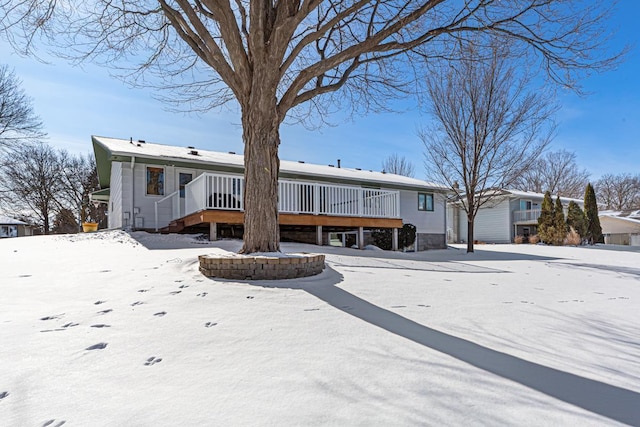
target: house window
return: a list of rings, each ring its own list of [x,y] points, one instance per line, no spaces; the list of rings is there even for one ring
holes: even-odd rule
[[[418,193],[418,210],[421,211],[434,211],[434,195],[431,193]]]
[[[533,209],[532,202],[531,200],[522,200],[521,198],[520,203],[520,210],[531,210]]]
[[[149,195],[160,196],[164,195],[164,169],[157,167],[146,167],[146,194]]]
[[[5,226],[0,226],[0,238],[13,237],[17,237],[18,233],[17,232],[17,226],[9,225]]]
[[[193,177],[194,176],[190,173],[179,173],[179,194],[181,198],[185,198],[185,185],[192,181]]]

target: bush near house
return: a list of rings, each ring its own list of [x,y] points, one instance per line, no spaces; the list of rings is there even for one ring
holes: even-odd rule
[[[409,247],[415,243],[416,237],[416,227],[412,224],[404,224],[402,228],[398,231],[398,245],[401,250]]]
[[[576,231],[572,226],[565,239],[565,245],[569,245],[578,246],[581,244],[582,240],[580,234],[576,232]]]
[[[388,228],[384,228],[382,229],[378,229],[372,230],[372,236],[374,243],[374,245],[384,250],[391,250],[392,248],[393,230]],[[398,230],[398,249],[401,250],[410,246],[416,241],[416,227],[412,224],[404,224],[402,228]]]

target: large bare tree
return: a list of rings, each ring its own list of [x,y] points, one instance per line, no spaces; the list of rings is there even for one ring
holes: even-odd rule
[[[605,205],[606,209],[620,210],[635,209],[640,209],[640,175],[622,174],[605,174],[596,182],[595,189],[599,202]]]
[[[4,196],[2,200],[4,209],[9,212],[30,216],[33,223],[37,223],[42,227],[44,234],[49,234],[54,216],[62,206],[60,202],[63,189],[61,177],[63,170],[60,154],[46,144],[38,143],[31,143],[18,148],[11,153],[0,167],[0,189]]]
[[[24,51],[32,50],[37,34],[59,46],[64,54],[79,60],[93,60],[113,66],[137,61],[138,66],[129,76],[132,83],[147,84],[150,72],[170,81],[155,84],[177,91],[170,96],[188,109],[209,109],[233,100],[239,105],[245,148],[245,230],[243,252],[279,251],[277,184],[279,162],[280,126],[287,117],[296,120],[323,116],[331,107],[367,110],[384,105],[388,97],[413,90],[414,68],[405,61],[419,54],[427,59],[449,54],[451,41],[476,33],[490,33],[497,37],[514,40],[521,52],[528,51],[534,57],[550,79],[570,87],[587,71],[608,66],[614,57],[601,54],[606,40],[603,24],[610,7],[610,1],[524,0],[349,0],[204,0],[110,1],[0,0],[0,32],[3,28],[10,41]]]
[[[31,97],[30,99],[21,87],[21,83],[17,76],[5,65],[0,65],[0,150],[9,148],[13,148],[22,143],[35,140],[44,137],[43,124],[33,110]]]
[[[576,153],[561,149],[555,151],[547,152],[537,160],[521,165],[524,169],[520,175],[513,181],[512,188],[524,191],[531,191],[541,193],[548,191],[552,194],[579,199],[583,198],[584,190],[589,182],[590,173],[585,169],[580,169],[576,162]]]
[[[429,179],[447,185],[456,195],[456,202],[462,206],[467,216],[467,252],[474,252],[474,221],[479,209],[484,205],[492,202],[502,188],[508,187],[526,164],[535,161],[550,141],[554,128],[549,120],[556,109],[544,93],[528,91],[528,78],[510,62],[508,49],[489,42],[489,46],[482,46],[475,42],[461,42],[458,55],[462,60],[443,64],[441,73],[428,75],[427,86],[430,98],[429,111],[433,118],[431,125],[419,132],[425,147],[425,165]]]

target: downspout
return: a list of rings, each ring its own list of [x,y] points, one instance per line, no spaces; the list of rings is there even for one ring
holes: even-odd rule
[[[132,230],[135,230],[135,214],[134,210],[135,202],[135,170],[134,172],[135,164],[135,156],[132,156],[130,166],[132,175],[131,188],[131,209],[130,207],[131,222],[130,226]]]
[[[447,217],[447,195],[443,193],[444,207],[444,223],[445,237],[445,250],[448,246],[449,242],[448,236]]]

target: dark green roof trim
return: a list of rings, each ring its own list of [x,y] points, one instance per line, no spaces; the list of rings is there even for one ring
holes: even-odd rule
[[[92,192],[90,196],[91,200],[102,201],[109,201],[110,195],[110,188],[106,188]]]

